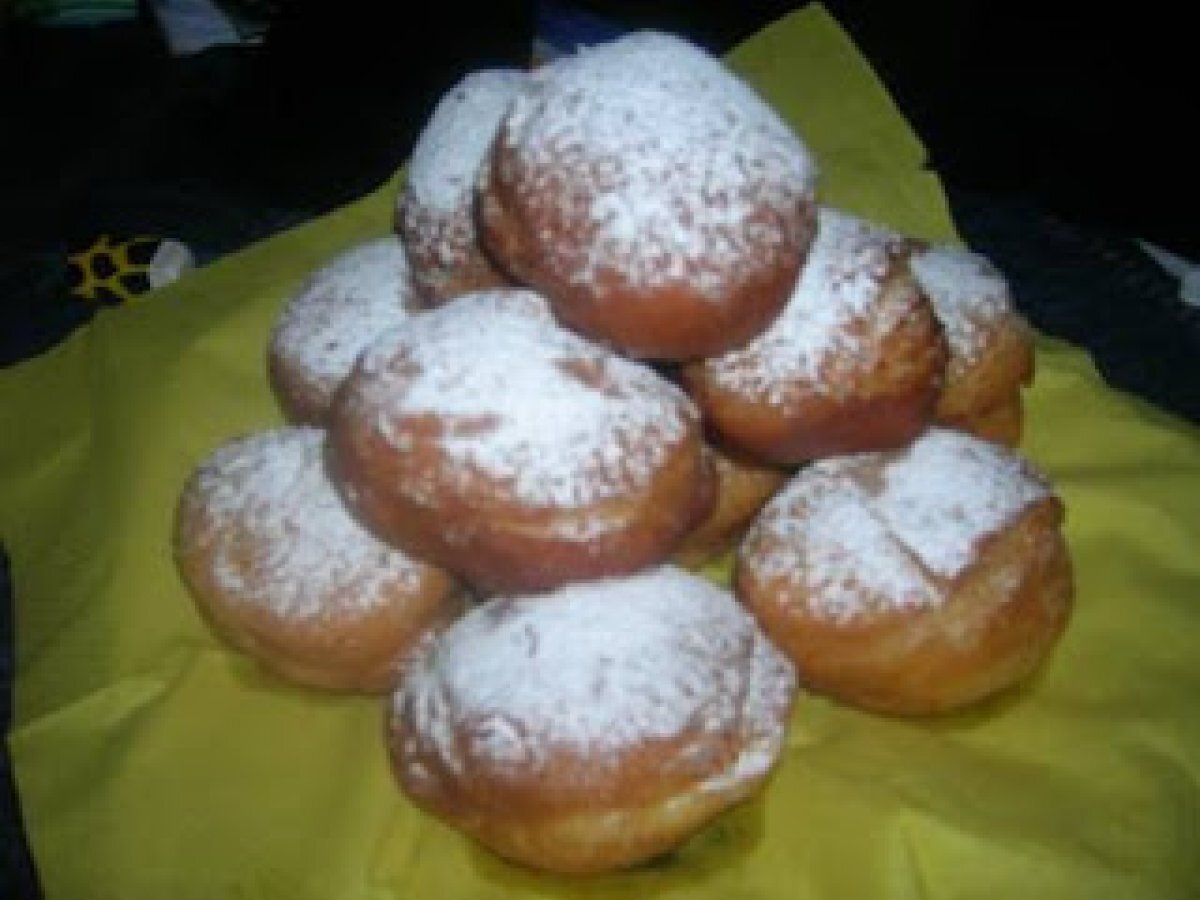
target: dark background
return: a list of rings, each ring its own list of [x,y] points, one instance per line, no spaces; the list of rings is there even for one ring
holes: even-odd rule
[[[164,235],[185,241],[203,263],[354,199],[377,186],[402,163],[437,98],[470,68],[527,63],[537,20],[533,4],[504,2],[466,6],[443,0],[424,9],[421,22],[395,2],[279,2],[262,47],[216,47],[194,56],[172,59],[148,14],[136,23],[85,29],[43,29],[10,20],[0,35],[0,366],[41,352],[95,313],[94,306],[69,296],[66,253],[102,233]],[[1200,261],[1191,122],[1195,101],[1182,14],[1165,5],[1091,6],[940,0],[829,0],[826,5],[856,40],[929,148],[933,167],[943,176],[961,234],[1007,272],[1022,310],[1039,328],[1088,348],[1108,381],[1200,422],[1200,391],[1193,373],[1200,343],[1198,314],[1175,300],[1175,283],[1137,247],[1138,237]],[[719,53],[799,4],[776,2],[578,2],[574,4],[626,27],[656,27],[680,32]],[[35,897],[38,885],[21,836],[12,784],[0,784],[0,898]],[[0,564],[0,637],[9,645],[12,629],[6,571]],[[11,683],[11,652],[0,652],[0,680]]]
[[[0,33],[0,252],[0,366],[43,349],[95,311],[67,296],[63,260],[69,248],[104,231],[175,236],[191,246],[202,262],[360,196],[401,164],[438,96],[471,67],[526,64],[537,21],[533,2],[495,2],[470,9],[448,0],[429,5],[419,23],[398,3],[275,0],[278,5],[264,47],[216,47],[195,56],[172,59],[148,14],[140,24],[88,29],[36,29],[12,23]],[[972,215],[979,206],[1033,217],[1022,226],[1032,237],[1049,222],[1119,242],[1144,238],[1191,259],[1200,259],[1200,230],[1192,224],[1198,196],[1190,118],[1194,112],[1185,22],[1170,4],[1138,2],[1136,16],[1121,6],[940,0],[886,3],[875,0],[831,0],[826,4],[854,37],[929,148],[932,163],[951,191],[963,235],[1006,265],[1009,249],[992,247],[992,226],[977,234]],[[709,3],[680,0],[575,0],[575,5],[624,26],[678,30],[719,53],[798,4],[773,0]],[[1025,290],[1021,298],[1037,314],[1041,304]]]

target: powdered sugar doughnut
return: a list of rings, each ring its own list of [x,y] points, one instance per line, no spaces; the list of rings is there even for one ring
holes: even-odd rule
[[[596,872],[636,864],[676,847],[712,818],[760,788],[780,754],[796,683],[791,666],[726,590],[673,567],[659,567],[630,577],[570,585],[548,594],[493,599],[458,621],[410,670],[394,696],[390,729],[391,758],[399,783],[414,802],[506,857],[537,868],[565,872]]]
[[[507,285],[510,280],[492,263],[480,245],[475,224],[475,184],[481,164],[488,153],[500,119],[515,94],[526,82],[529,73],[508,69],[487,69],[468,74],[442,97],[414,145],[403,186],[397,199],[396,226],[407,250],[417,294],[426,305],[435,305],[470,290]]]
[[[801,140],[758,95],[714,58],[679,37],[641,31],[558,59],[548,69],[536,71],[503,118],[488,166],[480,174],[480,216],[485,246],[515,277],[545,293],[561,320],[583,333],[639,358],[684,359],[716,354],[739,344],[763,329],[786,300],[813,233],[815,166]]]
[[[332,461],[350,503],[382,536],[456,572],[484,591],[542,590],[572,580],[625,573],[663,559],[712,502],[712,474],[702,449],[698,411],[680,390],[645,366],[623,358],[558,326],[543,299],[530,291],[512,289],[466,294],[387,333],[365,351],[335,403],[331,426]]]
[[[1073,596],[1071,561],[1061,531],[1063,507],[1044,478],[1008,449],[952,430],[932,429],[906,450],[826,459],[801,471],[766,507],[741,546],[736,575],[736,591],[775,642],[789,654],[806,684],[852,704],[891,713],[929,713],[962,707],[1027,678],[1048,654],[1067,624]]]
[[[380,542],[352,519],[325,473],[323,457],[324,432],[310,427],[285,427],[233,440],[218,449],[195,470],[184,488],[176,515],[175,548],[177,564],[200,610],[226,640],[280,674],[302,684],[341,690],[384,691],[393,685],[398,667],[417,644],[462,612],[463,603],[450,576]]]
[[[285,305],[275,325],[268,348],[268,368],[271,385],[288,418],[295,423],[323,424],[332,397],[364,346],[384,330],[405,320],[413,311],[413,297],[408,265],[400,242],[394,235],[363,242],[341,253],[313,273]]]
[[[1034,358],[1031,333],[1024,320],[1015,309],[1007,281],[988,259],[962,247],[935,245],[920,249],[911,259],[911,271],[945,329],[950,353],[945,382],[935,412],[936,421],[1014,446],[1019,442],[1022,428],[1021,389],[1034,378]]]
[[[726,443],[758,458],[780,464],[793,464],[831,455],[901,446],[917,435],[930,422],[946,363],[946,348],[933,312],[906,269],[908,243],[891,230],[824,206],[819,213],[817,237],[786,307],[768,329],[739,349],[683,367],[683,382],[701,407],[713,431]]]

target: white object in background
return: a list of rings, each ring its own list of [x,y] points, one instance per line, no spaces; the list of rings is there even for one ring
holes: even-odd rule
[[[147,268],[146,277],[152,289],[175,281],[184,273],[195,267],[196,263],[194,255],[186,245],[174,239],[164,239],[156,251]]]
[[[243,43],[241,34],[227,15],[209,0],[151,0],[149,5],[167,42],[170,53],[175,56],[190,55],[216,45],[237,45]]]
[[[1200,264],[1185,259],[1162,248],[1144,241],[1139,241],[1140,246],[1165,270],[1179,280],[1179,297],[1182,302],[1194,307],[1200,307]]]

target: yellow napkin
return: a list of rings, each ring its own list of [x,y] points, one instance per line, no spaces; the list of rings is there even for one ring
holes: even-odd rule
[[[49,899],[261,900],[564,897],[860,898],[1038,897],[1136,900],[1194,896],[1200,882],[1200,653],[1196,648],[1200,616],[1200,442],[1197,430],[1105,387],[1084,354],[1054,341],[1039,341],[1037,383],[1029,394],[1027,453],[1056,481],[1069,509],[1068,534],[1078,568],[1078,611],[1059,650],[1033,685],[978,710],[932,722],[893,720],[859,713],[813,697],[798,703],[788,751],[768,791],[714,823],[670,860],[632,872],[583,881],[537,875],[500,861],[411,807],[395,789],[383,754],[381,701],[330,696],[285,685],[224,648],[200,621],[173,568],[169,543],[173,504],[191,467],[229,437],[281,421],[264,377],[264,344],[281,303],[307,272],[353,242],[388,230],[395,180],[356,204],[196,272],[133,307],[108,311],[53,352],[0,375],[0,533],[11,554],[18,628],[16,722],[9,739],[32,846]],[[822,160],[826,200],[928,238],[954,235],[937,178],[922,170],[924,152],[837,24],[816,5],[786,17],[739,47],[730,59],[796,124]]]

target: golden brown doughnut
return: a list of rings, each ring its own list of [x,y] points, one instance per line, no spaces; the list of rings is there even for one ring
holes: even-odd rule
[[[310,427],[285,427],[232,440],[217,450],[194,471],[181,494],[175,521],[175,551],[178,567],[201,613],[224,639],[275,672],[297,683],[336,690],[379,692],[392,688],[399,667],[416,646],[461,613],[465,603],[449,575],[383,544],[352,519],[326,475],[323,460],[324,432]]]
[[[679,360],[721,353],[760,332],[785,303],[812,236],[816,171],[811,156],[794,132],[756,93],[715,58],[683,39],[653,32],[638,32],[582,50],[534,73],[501,122],[489,164],[480,172],[480,222],[484,244],[514,278],[543,292],[562,321],[582,333],[637,358]]]
[[[394,235],[355,244],[315,271],[284,306],[276,322],[268,346],[268,376],[275,395],[289,420],[298,424],[324,424],[334,391],[347,375],[362,348],[384,330],[405,320],[415,308],[409,269],[403,249]]]
[[[491,599],[459,620],[410,667],[393,698],[389,732],[390,755],[400,787],[419,807],[457,827],[501,856],[540,869],[571,873],[593,873],[634,865],[675,848],[716,816],[760,789],[781,753],[795,687],[793,668],[728,592],[701,578],[667,565],[627,577],[569,585],[547,594]]]
[[[1031,330],[1014,307],[1007,281],[988,259],[966,249],[943,244],[918,249],[910,263],[914,278],[929,299],[946,334],[950,354],[945,381],[935,412],[935,421],[1016,447],[1022,432],[1021,389],[1032,381],[1035,365]]]
[[[687,534],[672,559],[680,565],[694,568],[713,560],[734,546],[762,507],[790,478],[791,470],[758,463],[742,455],[710,446],[709,450],[713,461],[717,480],[716,499],[712,512]]]
[[[899,447],[912,439],[929,423],[940,389],[947,353],[941,329],[906,268],[908,243],[894,232],[829,207],[820,208],[817,235],[787,306],[767,330],[737,350],[683,366],[682,381],[703,411],[708,425],[723,443],[773,464],[796,464],[831,455]]]
[[[801,471],[766,507],[741,545],[735,579],[738,596],[755,613],[766,632],[794,661],[802,683],[845,702],[884,713],[925,714],[960,708],[994,694],[1028,677],[1048,655],[1067,625],[1073,597],[1072,565],[1061,529],[1064,508],[1045,480],[1008,448],[955,431],[933,428],[905,450],[826,459]]]
[[[331,427],[332,464],[350,504],[383,537],[456,573],[484,592],[543,590],[567,581],[621,574],[664,560],[713,501],[713,473],[703,450],[698,411],[678,388],[642,364],[627,360],[559,326],[542,298],[530,291],[511,289],[465,294],[392,330],[366,350],[335,401]]]
[[[481,164],[489,152],[500,118],[529,75],[515,69],[486,69],[467,74],[442,97],[415,142],[397,200],[395,224],[407,252],[418,297],[427,306],[437,305],[464,292],[510,284],[510,279],[493,263],[481,247],[475,222],[475,184]]]

